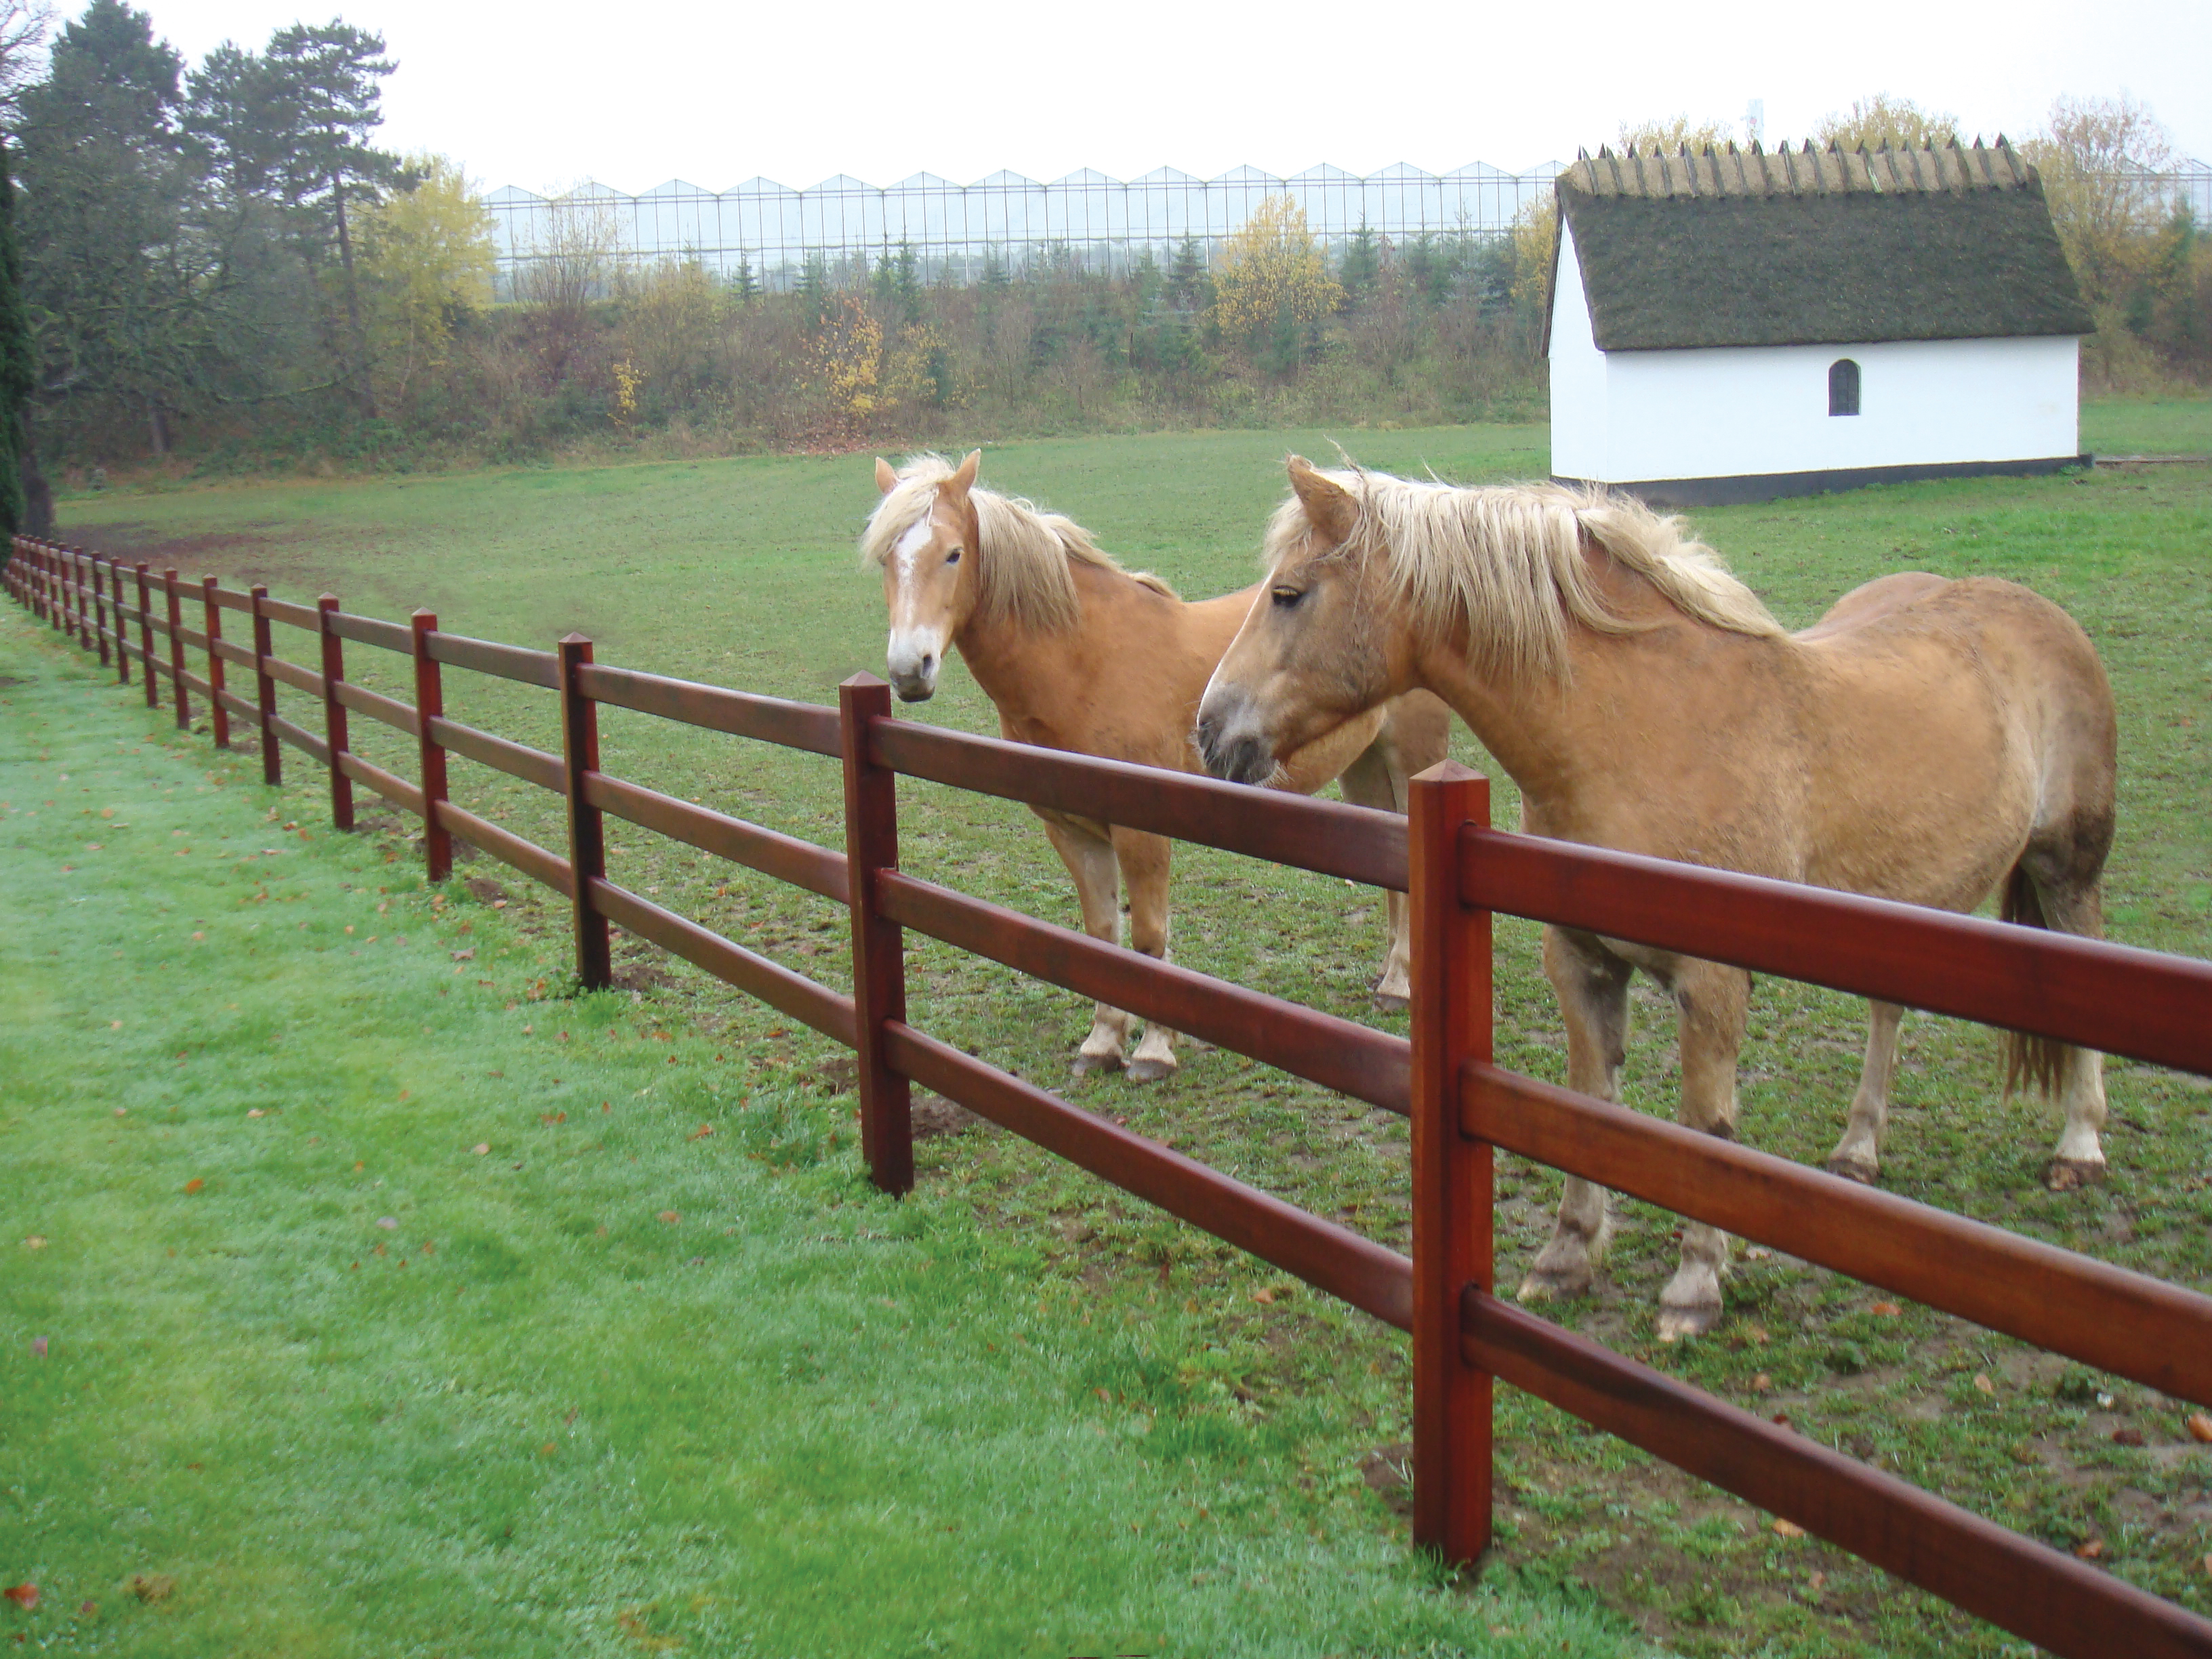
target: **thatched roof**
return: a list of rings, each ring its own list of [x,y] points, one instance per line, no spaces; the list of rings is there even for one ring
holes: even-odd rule
[[[1564,224],[1572,232],[1598,347],[1613,350],[2086,334],[2093,325],[2052,225],[2039,174],[2001,138],[1996,144],[1867,151],[1743,151],[1582,156],[1555,181]]]

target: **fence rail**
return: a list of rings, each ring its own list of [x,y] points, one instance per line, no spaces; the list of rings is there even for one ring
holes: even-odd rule
[[[177,575],[19,538],[4,580],[17,600],[129,679],[137,664],[149,709],[167,690],[180,727],[195,695],[209,700],[213,741],[228,746],[228,713],[256,724],[270,783],[288,745],[327,772],[334,825],[350,828],[356,781],[422,818],[430,878],[443,879],[458,836],[569,901],[579,981],[607,983],[611,926],[653,943],[857,1051],[864,1152],[875,1183],[895,1194],[913,1184],[909,1085],[919,1084],[1413,1335],[1414,1540],[1462,1563],[1490,1545],[1492,1383],[1500,1376],[2057,1654],[2212,1655],[2212,1622],[1495,1298],[1492,1185],[1495,1147],[1581,1176],[2185,1399],[2212,1406],[2212,1298],[1501,1070],[1492,1056],[1492,914],[1527,915],[2212,1074],[2212,963],[1492,830],[1485,779],[1448,763],[1415,780],[1408,818],[894,721],[888,687],[857,676],[830,710],[595,664],[581,635],[546,653],[443,634],[426,611],[405,625],[199,583],[204,629],[186,629]],[[1414,949],[1412,1042],[1095,940],[899,872],[896,781],[901,775],[1041,805],[1409,893]],[[908,929],[1175,1026],[1413,1120],[1411,1258],[1080,1109],[911,1025],[905,1007],[903,934]],[[846,848],[825,848],[628,781],[603,769],[596,714],[601,703],[838,759],[844,773]],[[605,813],[848,906],[854,990],[842,994],[605,878]],[[458,723],[443,715],[443,665],[512,678],[558,695],[564,738],[558,756]],[[566,798],[568,847],[544,848],[447,799],[448,751]],[[405,780],[351,752],[349,709],[416,738],[419,779]],[[416,700],[409,705],[346,679],[343,641],[411,658]],[[272,623],[316,634],[319,673],[274,655]],[[321,737],[276,713],[279,684],[322,704]],[[222,611],[252,619],[252,649],[222,638]],[[224,689],[225,665],[254,673],[253,701]]]

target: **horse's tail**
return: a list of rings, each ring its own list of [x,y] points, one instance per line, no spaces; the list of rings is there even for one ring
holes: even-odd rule
[[[2005,1092],[2008,1097],[2022,1084],[2030,1084],[2047,1100],[2055,1097],[2066,1044],[2054,1038],[2017,1031],[2007,1032]],[[2023,865],[2014,865],[2006,882],[2000,903],[2001,921],[2045,929],[2050,926],[2032,878]]]

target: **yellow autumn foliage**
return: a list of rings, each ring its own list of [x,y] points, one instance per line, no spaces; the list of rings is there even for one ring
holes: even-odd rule
[[[1215,274],[1214,321],[1224,337],[1246,344],[1265,338],[1288,320],[1300,329],[1310,328],[1336,310],[1342,301],[1342,289],[1328,274],[1323,251],[1311,234],[1304,210],[1291,197],[1284,195],[1265,198],[1251,216],[1225,243]]]

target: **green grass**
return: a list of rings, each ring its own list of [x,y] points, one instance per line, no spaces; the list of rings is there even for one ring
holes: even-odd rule
[[[69,502],[72,538],[174,551],[179,563],[301,595],[326,587],[380,615],[428,603],[450,629],[537,644],[580,627],[608,660],[813,700],[882,657],[882,599],[849,549],[874,493],[865,455],[491,474],[368,485],[197,489]],[[1679,1351],[1652,1341],[1651,1308],[1671,1261],[1670,1218],[1631,1203],[1607,1280],[1561,1316],[1586,1332],[2063,1547],[2101,1540],[2112,1571],[2208,1609],[2207,1462],[2170,1401],[2065,1365],[1920,1308],[1876,1313],[1882,1295],[1771,1255],[1740,1255],[1723,1331]],[[2051,595],[2084,622],[2112,672],[2122,715],[2121,823],[2106,891],[2113,936],[2151,947],[2212,956],[2211,467],[2163,466],[2042,478],[1934,483],[1698,513],[1696,524],[1792,625],[1808,623],[1849,586],[1899,568],[2009,574]],[[2002,1638],[1821,1546],[1775,1536],[1758,1513],[1507,1390],[1500,1397],[1503,1565],[1589,1586],[1648,1632],[1693,1653],[1999,1653]],[[1253,1303],[1275,1280],[1245,1260],[994,1132],[972,1129],[923,1144],[921,1194],[1037,1251],[1044,1271],[1109,1299],[1168,1281],[1237,1362],[1224,1386],[1265,1412],[1301,1413],[1301,1459],[1320,1487],[1360,1470],[1389,1502],[1405,1431],[1402,1345],[1315,1297]],[[2037,1102],[2001,1098],[1996,1039],[1953,1021],[1908,1020],[1883,1180],[1889,1189],[2202,1287],[2212,1285],[2212,1097],[2195,1080],[2124,1063],[2112,1067],[2111,1180],[2093,1192],[2054,1197],[2036,1179],[2056,1130]],[[915,942],[909,991],[919,1024],[1298,1202],[1403,1244],[1405,1127],[1223,1053],[1195,1054],[1164,1089],[1062,1080],[1085,1014],[1077,999]],[[1328,454],[1328,434],[1216,434],[1009,444],[990,450],[986,477],[1075,514],[1111,549],[1200,595],[1247,581],[1285,450]],[[1178,854],[1176,946],[1180,962],[1395,1030],[1365,1005],[1380,939],[1380,904],[1340,884],[1190,848]],[[1741,1081],[1747,1140],[1811,1162],[1832,1146],[1856,1073],[1863,1011],[1847,999],[1761,979]],[[830,763],[611,714],[605,739],[611,769],[820,841],[837,839],[838,777]],[[1024,811],[923,786],[902,786],[902,848],[909,866],[1056,921],[1077,920],[1067,883]],[[642,836],[617,835],[617,877],[832,982],[842,982],[842,919],[832,908]],[[1473,480],[1541,472],[1540,428],[1337,434],[1364,464]],[[1498,1053],[1505,1064],[1557,1081],[1564,1059],[1532,926],[1500,925]],[[625,948],[622,965],[668,1018],[724,1042],[761,1042],[779,1020],[647,950]],[[2084,411],[2087,447],[2200,453],[2203,404],[2100,404]],[[1509,1287],[1547,1232],[1557,1178],[1502,1159],[1499,1278]],[[1626,1097],[1670,1112],[1675,1090],[1667,1005],[1639,988]],[[557,730],[544,694],[452,679],[459,714],[550,744]],[[456,795],[558,845],[554,800],[464,766]],[[512,926],[556,986],[563,949],[560,912],[510,880]],[[994,720],[957,665],[918,719],[983,732]],[[784,1041],[802,1067],[835,1060],[803,1033]],[[356,650],[351,659],[404,696],[392,668]],[[411,769],[402,746],[371,732],[370,751]],[[286,809],[306,823],[318,809],[306,789]]]
[[[775,1030],[707,1035],[627,994],[546,997],[547,951],[503,913],[312,823],[304,791],[282,794],[135,707],[9,606],[0,625],[0,1581],[40,1587],[35,1611],[0,1605],[0,1630],[40,1650],[152,1655],[1374,1653],[1618,1654],[1643,1648],[1602,1611],[1502,1578],[1474,1594],[1435,1583],[1352,1469],[1316,1462],[1333,1419],[1402,1411],[1394,1383],[1368,1376],[1260,1407],[1241,1385],[1276,1330],[1224,1328],[1218,1289],[1183,1274],[1091,1284],[939,1184],[894,1203],[860,1179],[850,1113]]]

